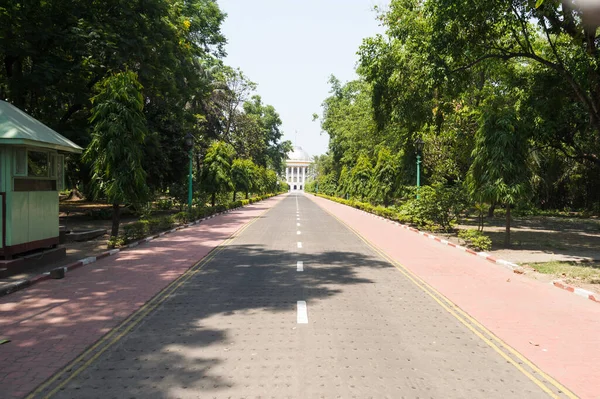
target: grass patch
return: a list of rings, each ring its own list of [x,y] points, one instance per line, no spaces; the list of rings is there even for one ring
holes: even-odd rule
[[[578,281],[593,284],[600,284],[600,262],[579,262],[557,261],[550,261],[552,262],[534,263],[530,263],[529,266],[533,268],[539,273],[555,275],[556,277],[568,280]]]

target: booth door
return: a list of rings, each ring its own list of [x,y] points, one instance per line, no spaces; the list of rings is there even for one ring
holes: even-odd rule
[[[3,164],[5,159],[2,148],[0,150],[0,248],[4,250],[4,246],[5,240],[4,234],[6,227],[6,219],[5,215],[6,205],[6,194],[4,185],[5,181],[4,173],[5,169]]]

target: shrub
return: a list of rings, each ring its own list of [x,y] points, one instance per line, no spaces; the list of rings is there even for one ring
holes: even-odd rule
[[[158,218],[158,220],[159,224],[158,225],[158,231],[164,231],[173,228],[174,224],[175,224],[172,216],[165,216]]]
[[[416,199],[416,191],[413,192],[412,198],[404,203],[401,208],[403,213],[409,216],[412,223],[420,227],[434,230],[440,228],[445,231],[449,231],[453,226],[459,217],[468,206],[468,201],[464,189],[460,186],[447,187],[441,184],[435,184],[431,186],[422,186],[419,190],[420,199]]]
[[[487,251],[491,249],[492,243],[491,239],[483,234],[480,230],[471,229],[469,230],[460,230],[458,233],[458,237],[465,241],[467,246],[476,250],[481,251]]]
[[[241,200],[237,200],[237,201],[229,203],[228,205],[228,209],[233,209],[238,208],[242,206],[242,202]]]
[[[107,249],[111,249],[118,248],[126,244],[125,243],[124,237],[120,236],[119,237],[111,236],[108,241],[107,244]]]
[[[160,219],[157,218],[147,219],[148,234],[153,234],[159,231],[160,231]]]
[[[174,206],[174,202],[172,199],[168,198],[169,199],[159,199],[155,204],[157,209],[162,210],[171,210]]]
[[[141,239],[148,235],[148,220],[139,220],[141,221],[134,222],[123,226],[123,240],[127,243]]]
[[[174,217],[177,222],[181,224],[185,224],[189,222],[190,220],[191,214],[187,211],[183,211],[174,215]]]

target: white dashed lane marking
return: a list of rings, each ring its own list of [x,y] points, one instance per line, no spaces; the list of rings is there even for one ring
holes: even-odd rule
[[[308,324],[307,305],[305,301],[297,301],[297,323],[300,324]]]
[[[297,271],[300,272],[304,271],[303,265],[303,261],[297,261]]]

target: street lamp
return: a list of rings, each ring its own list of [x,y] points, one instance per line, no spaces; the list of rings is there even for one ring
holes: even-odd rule
[[[185,137],[185,146],[189,153],[189,165],[188,188],[188,209],[191,213],[192,207],[192,184],[193,162],[193,157],[194,137],[191,133],[187,133]]]
[[[419,137],[414,142],[417,162],[416,160],[417,174],[416,173],[417,184],[417,191],[416,198],[418,199],[420,198],[419,194],[420,182],[420,173],[421,155],[424,145],[424,141]]]

